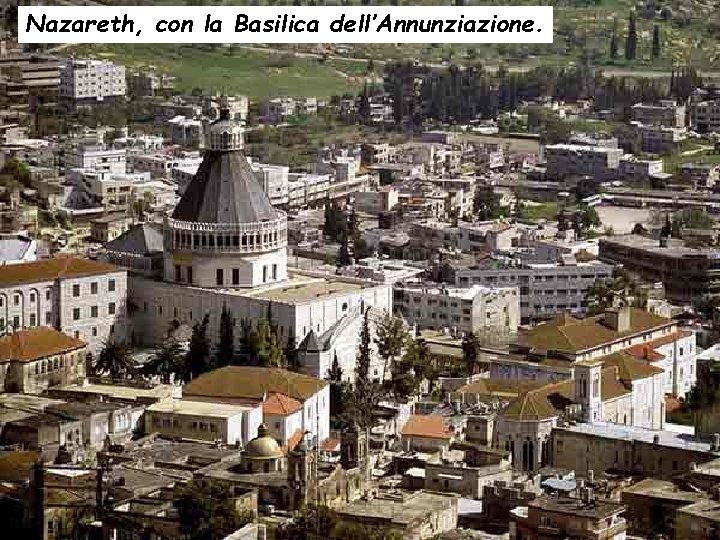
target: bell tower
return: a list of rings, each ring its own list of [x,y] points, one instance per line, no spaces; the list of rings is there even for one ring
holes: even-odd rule
[[[311,500],[317,474],[317,464],[314,453],[308,450],[303,439],[293,450],[288,453],[287,463],[289,494],[289,507],[294,510],[299,508]]]

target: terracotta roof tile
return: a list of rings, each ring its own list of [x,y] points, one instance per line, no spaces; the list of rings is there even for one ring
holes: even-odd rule
[[[56,279],[79,277],[121,271],[116,266],[87,259],[72,257],[60,257],[62,258],[46,259],[25,263],[0,266],[0,287],[4,287],[29,283],[48,281],[52,281]]]
[[[412,415],[402,429],[402,437],[421,437],[452,440],[453,434],[446,429],[443,417],[438,415]]]
[[[287,444],[282,447],[283,452],[286,454],[293,451],[295,448],[301,441],[303,437],[303,430],[298,428],[288,440]]]
[[[682,405],[679,399],[673,396],[667,395],[665,397],[665,412],[670,413],[680,409]]]
[[[498,379],[484,378],[458,388],[456,392],[462,394],[475,394],[483,396],[496,397],[514,397],[524,392],[541,387],[545,385],[544,381],[509,379]]]
[[[639,344],[628,348],[625,352],[633,357],[641,360],[645,360],[651,362],[655,362],[660,361],[665,359],[665,356],[654,349],[650,346],[646,344]]]
[[[228,366],[211,371],[200,376],[183,386],[183,396],[190,397],[200,397],[222,399],[245,399],[259,401],[266,399],[267,395],[271,393],[280,393],[300,401],[304,401],[317,393],[327,385],[327,381],[322,380],[299,373],[277,368],[272,368],[241,366]]]
[[[339,439],[331,438],[326,438],[321,444],[320,450],[327,452],[339,452],[340,450],[341,441]]]
[[[20,483],[29,479],[32,468],[40,459],[40,453],[32,451],[13,451],[11,452],[0,453],[0,482]]]
[[[37,327],[19,331],[0,337],[0,361],[10,361],[29,362],[50,356],[76,350],[85,347],[86,343],[49,327]]]
[[[280,393],[271,393],[263,404],[263,411],[265,415],[286,416],[297,412],[303,408],[302,402]]]
[[[636,358],[622,351],[598,359],[606,366],[613,366],[617,368],[618,378],[622,381],[632,381],[651,377],[664,372],[661,368],[654,366],[650,363]]]
[[[532,348],[543,350],[553,350],[575,352],[593,348],[632,335],[671,324],[671,320],[648,312],[638,308],[630,308],[630,329],[625,332],[618,332],[604,324],[603,315],[580,319],[570,316],[563,316],[545,324],[541,324],[525,332],[518,342],[523,345]]]

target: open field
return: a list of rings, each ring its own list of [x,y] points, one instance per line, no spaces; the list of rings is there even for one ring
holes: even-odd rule
[[[159,45],[78,45],[64,48],[62,54],[84,57],[89,55],[93,57],[114,60],[131,68],[154,68],[177,78],[177,88],[184,91],[190,91],[195,88],[247,95],[252,98],[262,98],[285,95],[327,97],[357,92],[363,84],[363,79],[353,75],[351,69],[346,73],[333,64],[323,64],[314,59],[297,58],[291,55],[271,55],[235,47]]]

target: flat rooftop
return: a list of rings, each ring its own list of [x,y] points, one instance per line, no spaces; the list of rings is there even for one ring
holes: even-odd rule
[[[253,408],[237,405],[177,399],[166,399],[158,402],[148,407],[146,411],[162,413],[171,413],[181,415],[193,415],[222,418],[229,418],[238,415]]]
[[[569,426],[558,429],[565,431],[611,439],[631,441],[638,441],[653,444],[654,438],[658,437],[658,446],[670,447],[711,454],[711,444],[698,441],[687,435],[664,430],[654,430],[618,424],[596,422],[594,423],[579,423],[573,426]]]
[[[371,283],[354,282],[350,280],[336,279],[329,277],[315,277],[298,274],[291,274],[288,281],[280,286],[250,291],[242,291],[243,295],[274,302],[293,304],[300,304],[320,298],[359,292],[365,289],[377,286],[377,284]]]
[[[103,396],[120,400],[139,401],[156,401],[171,397],[180,393],[180,387],[164,384],[160,384],[153,387],[128,386],[105,384],[82,383],[52,388],[51,393],[55,395],[71,394],[93,396]]]
[[[623,493],[646,496],[659,499],[689,503],[704,499],[707,497],[701,493],[681,490],[672,482],[650,478],[647,478],[623,490]]]
[[[431,512],[439,512],[458,504],[459,496],[451,494],[443,494],[421,491],[417,492],[380,492],[373,500],[357,500],[337,510],[340,515],[347,518],[355,517],[381,519],[393,523],[407,525],[418,519],[425,519]]]
[[[53,405],[57,406],[66,403],[58,399],[51,399],[44,397],[21,394],[0,394],[0,425],[8,422],[12,422],[25,419],[37,414],[41,413],[48,407]]]
[[[661,247],[658,240],[631,234],[606,237],[599,241],[604,242],[618,244],[631,248],[640,249],[658,254],[667,257],[693,257],[720,258],[720,250],[711,248],[693,248],[687,247],[681,243],[671,241],[667,247]]]
[[[700,518],[717,522],[720,522],[720,502],[713,500],[702,500],[690,505],[678,509],[678,513],[683,513]]]

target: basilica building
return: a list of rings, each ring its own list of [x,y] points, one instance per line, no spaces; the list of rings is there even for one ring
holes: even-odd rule
[[[303,344],[300,357],[307,375],[325,378],[333,358],[337,356],[346,377],[353,377],[360,323],[369,310],[377,316],[383,312],[392,312],[392,291],[390,285],[372,283],[352,278],[288,269],[287,215],[273,207],[253,172],[243,151],[243,129],[224,112],[217,121],[209,126],[206,138],[208,145],[201,165],[172,214],[166,217],[160,231],[146,224],[144,231],[131,230],[107,246],[108,256],[113,261],[134,260],[129,269],[129,339],[137,345],[154,345],[162,342],[172,328],[197,323],[209,314],[208,334],[212,342],[217,342],[221,312],[225,306],[237,321],[255,322],[267,317],[276,328],[281,342]],[[153,233],[157,235],[155,249],[148,248]],[[135,272],[132,268],[155,268],[154,272]]]

